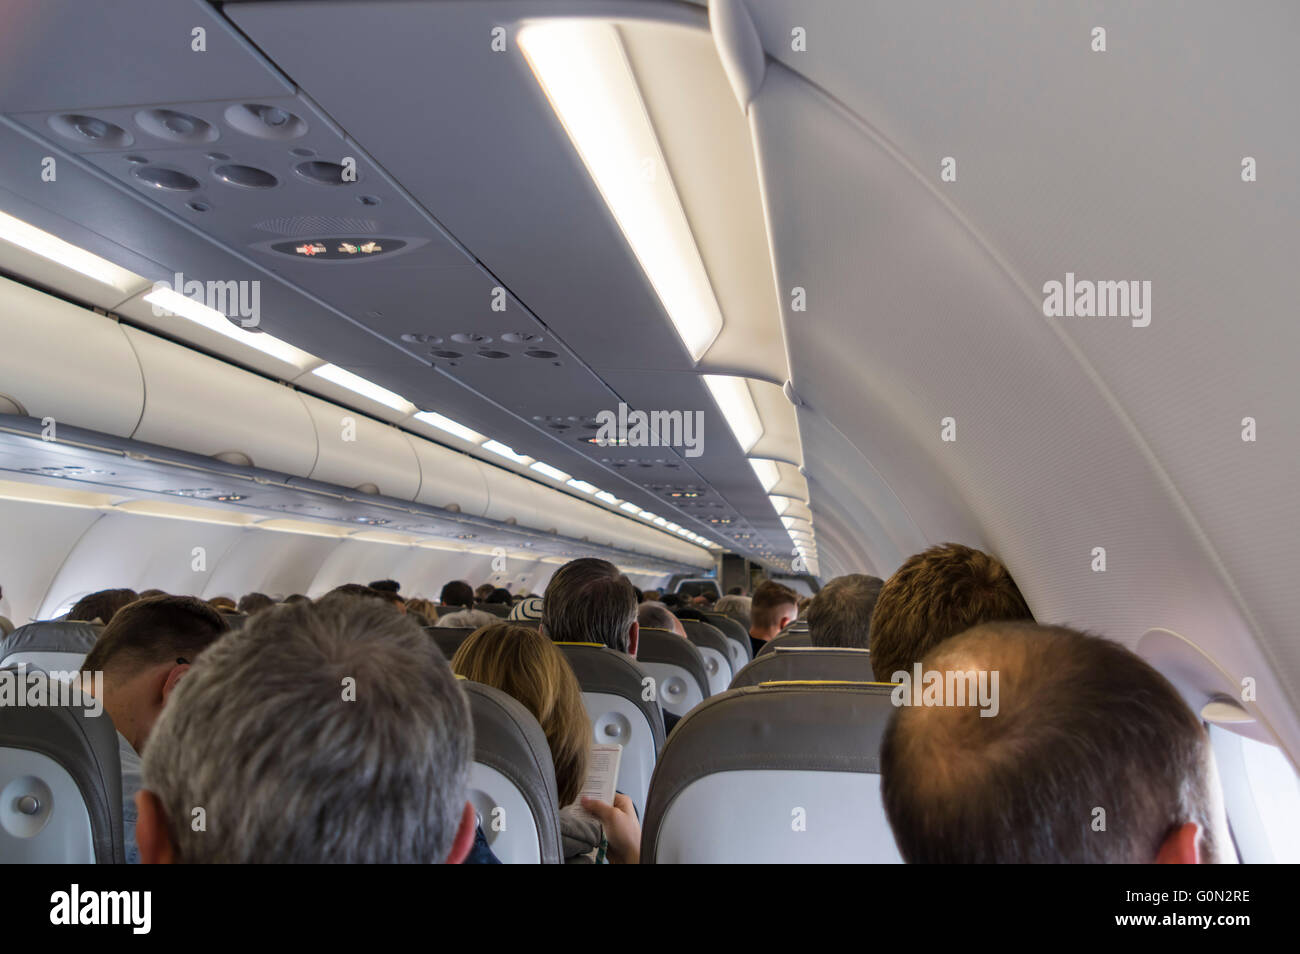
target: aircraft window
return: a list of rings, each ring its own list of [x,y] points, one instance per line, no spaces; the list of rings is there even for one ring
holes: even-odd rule
[[[1229,819],[1243,863],[1300,863],[1300,779],[1282,751],[1277,747],[1210,725],[1210,734],[1222,782]]]

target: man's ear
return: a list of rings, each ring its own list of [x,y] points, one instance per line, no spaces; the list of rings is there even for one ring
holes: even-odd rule
[[[466,801],[460,823],[449,855],[445,863],[450,864],[462,864],[469,853],[475,840],[477,825],[477,813],[472,803]]]
[[[639,640],[639,621],[633,621],[629,629],[628,650],[629,655],[636,657]]]
[[[158,797],[152,792],[146,789],[140,789],[135,796],[137,809],[136,838],[142,864],[176,864],[176,851],[170,837],[166,813]]]
[[[1198,849],[1199,826],[1193,822],[1188,822],[1176,828],[1167,836],[1158,853],[1154,863],[1161,864],[1199,864]]]
[[[189,663],[174,665],[170,670],[167,675],[162,688],[162,701],[165,703],[181,677],[191,668]]]

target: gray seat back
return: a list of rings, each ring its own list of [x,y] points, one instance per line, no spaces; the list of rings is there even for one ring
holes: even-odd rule
[[[757,656],[761,657],[772,652],[781,647],[811,647],[811,637],[807,631],[793,630],[787,629],[772,639],[766,642],[759,650]]]
[[[481,817],[482,829],[493,852],[503,863],[563,863],[557,789],[551,753],[542,728],[530,712],[514,698],[490,686],[461,679],[469,701],[474,728],[474,760],[471,768],[469,797]]]
[[[638,666],[631,657],[596,643],[557,642],[577,677],[592,726],[594,744],[619,744],[623,746],[616,787],[633,801],[639,817],[643,817],[650,781],[664,737],[664,724],[661,709],[650,690],[652,677]]]
[[[459,647],[475,630],[470,628],[444,627],[425,627],[426,632],[430,634],[449,662]]]
[[[491,603],[476,603],[474,609],[480,610],[501,618],[508,618],[511,608],[511,604]]]
[[[687,629],[687,637],[696,647],[703,657],[710,684],[710,695],[727,690],[734,672],[731,641],[712,625],[696,622],[696,626]]]
[[[67,620],[48,620],[29,623],[17,628],[0,642],[0,667],[24,664],[28,667],[47,671],[79,671],[85,657],[93,647],[103,629],[102,624]]]
[[[42,683],[46,704],[0,706],[0,861],[7,863],[124,863],[121,775],[116,728],[102,707],[95,716],[69,687],[38,672],[21,667],[0,670],[0,679],[18,680],[29,700],[37,682]]]
[[[681,623],[689,638],[693,638],[698,635],[710,631],[717,632],[723,635],[728,653],[728,660],[733,672],[739,671],[751,658],[751,649],[748,634],[745,632],[743,641],[714,625],[700,620],[682,619]]]
[[[901,860],[885,815],[880,790],[879,745],[893,709],[890,684],[790,682],[733,689],[705,701],[682,719],[665,746],[653,780],[643,826],[642,863],[754,863],[897,862]]]
[[[774,681],[817,680],[867,682],[875,681],[868,650],[824,648],[781,645],[770,651],[762,653],[739,672],[729,687],[734,689]]]
[[[672,631],[653,628],[641,628],[636,660],[639,666],[655,678],[657,697],[662,708],[678,716],[683,715],[697,704],[712,694],[705,660],[694,644]]]
[[[722,614],[705,611],[703,615],[707,618],[708,624],[719,630],[725,637],[733,642],[742,651],[743,659],[738,655],[735,659],[734,672],[738,672],[741,667],[752,658],[752,647],[749,635],[748,629],[738,621]]]

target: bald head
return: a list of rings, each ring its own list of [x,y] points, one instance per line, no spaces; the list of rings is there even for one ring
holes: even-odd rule
[[[948,640],[926,656],[920,668],[926,673],[997,673],[995,716],[984,717],[978,705],[900,705],[882,743],[882,790],[886,811],[902,856],[911,863],[1148,863],[1158,860],[1216,860],[1227,847],[1208,739],[1198,720],[1170,683],[1147,663],[1118,643],[1065,628],[1013,622],[980,625]]]

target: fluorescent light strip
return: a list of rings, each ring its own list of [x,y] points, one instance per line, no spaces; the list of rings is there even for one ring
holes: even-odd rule
[[[773,495],[769,495],[769,499],[778,516],[784,516],[790,508],[790,499],[783,496]]]
[[[571,479],[566,482],[568,486],[587,494],[594,494],[598,491],[595,486],[583,481],[575,479]]]
[[[426,411],[415,414],[414,418],[468,442],[476,444],[480,444],[487,439],[471,429],[435,412]]]
[[[519,34],[519,43],[537,79],[638,260],[692,359],[698,361],[717,337],[724,322],[698,250],[615,27],[609,23],[586,20],[559,20],[528,25]],[[647,159],[654,164],[650,176],[643,175]]]
[[[595,495],[597,499],[610,504],[616,504],[620,503],[620,500],[610,493],[603,491],[598,491]]]
[[[764,428],[745,379],[741,377],[705,374],[703,378],[720,410],[742,449],[747,454],[755,446],[764,433]]]
[[[536,461],[530,465],[530,469],[537,471],[555,480],[563,482],[569,480],[569,475],[556,468],[544,463],[540,461]]]
[[[124,293],[145,282],[144,278],[90,252],[5,213],[0,212],[0,239],[8,242],[55,263]]]
[[[404,398],[351,372],[332,364],[327,364],[312,370],[312,373],[350,391],[399,411],[407,410],[412,406]]]
[[[641,511],[639,507],[629,502],[625,502],[619,508],[635,515],[640,515]]]
[[[660,518],[658,516],[643,510],[638,516],[643,519],[652,522],[658,521]]]
[[[480,446],[485,450],[489,451],[519,464],[528,464],[532,462],[532,458],[518,454],[509,447],[495,440],[488,440]]]
[[[769,494],[780,481],[779,469],[776,462],[772,460],[759,458],[749,458],[749,463],[765,492]]]
[[[151,292],[143,296],[143,300],[165,311],[193,322],[237,342],[302,369],[317,359],[313,356],[267,333],[248,331],[231,322],[225,315],[168,287],[165,283],[158,283]]]

